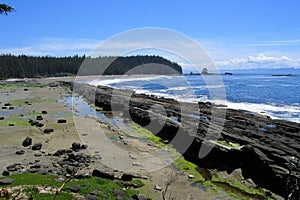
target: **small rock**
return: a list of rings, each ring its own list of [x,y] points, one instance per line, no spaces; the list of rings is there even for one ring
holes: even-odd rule
[[[15,108],[12,106],[11,106],[7,109],[12,110]]]
[[[57,123],[67,123],[67,120],[65,119],[58,119]]]
[[[90,194],[86,196],[83,200],[98,200],[98,197],[95,195],[90,195]]]
[[[0,118],[0,120],[4,120],[5,119],[2,115]]]
[[[57,182],[64,182],[66,180],[62,177],[59,177],[54,180]]]
[[[14,181],[14,179],[8,178],[3,178],[5,179],[0,179],[0,185],[9,185],[13,183]]]
[[[54,129],[52,128],[46,128],[43,132],[43,133],[48,134],[52,133],[53,131],[54,133]]]
[[[93,157],[97,160],[101,160],[102,158],[102,156],[98,154],[97,154]]]
[[[158,185],[155,185],[154,189],[160,191],[162,191],[162,187]]]
[[[6,169],[10,172],[14,172],[20,170],[22,167],[22,165],[18,163],[13,163],[15,164],[12,164],[6,167]]]
[[[38,122],[36,125],[38,127],[43,127],[45,125],[43,124]]]
[[[7,107],[10,106],[12,105],[9,103],[6,103],[3,105]]]
[[[43,155],[40,153],[35,153],[34,156],[37,157],[41,157]]]
[[[73,186],[69,186],[65,188],[67,189],[74,193],[78,193],[80,191],[81,187],[78,185],[71,185]]]
[[[44,110],[43,112],[42,110],[42,114],[47,114],[48,112]]]
[[[25,151],[24,150],[20,150],[15,153],[17,155],[21,155],[25,154]]]
[[[22,145],[22,146],[27,147],[31,145],[32,143],[32,138],[28,136],[23,140]]]
[[[81,147],[81,149],[87,149],[88,147],[88,145],[86,144],[82,144]]]
[[[143,194],[136,195],[136,194],[132,196],[132,199],[135,200],[147,200],[147,196],[146,198]]]
[[[123,199],[123,197],[127,194],[122,190],[118,189],[114,189],[114,194],[117,200],[118,199]]]
[[[43,117],[41,116],[36,116],[36,120],[43,120]]]
[[[5,106],[3,106],[2,109],[7,109],[7,107]]]
[[[37,143],[32,146],[32,150],[40,150],[42,147],[42,143],[38,142],[40,143]]]
[[[191,174],[190,175],[189,173],[188,178],[191,179],[195,178],[195,176]]]

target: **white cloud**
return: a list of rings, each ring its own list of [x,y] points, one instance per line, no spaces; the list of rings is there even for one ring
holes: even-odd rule
[[[240,46],[255,47],[266,47],[271,46],[269,47],[276,46],[298,46],[300,44],[300,40],[298,39],[295,39],[291,40],[273,40],[257,42],[258,43],[244,44]]]
[[[300,59],[294,59],[287,56],[273,57],[275,56],[267,56],[262,53],[258,54],[260,55],[254,56],[250,56],[247,58],[237,58],[226,60],[220,61],[216,61],[217,66],[221,68],[240,69],[261,68],[284,68],[289,67],[296,68],[300,68]]]

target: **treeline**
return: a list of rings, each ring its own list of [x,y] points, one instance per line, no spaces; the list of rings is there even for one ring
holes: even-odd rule
[[[54,57],[48,56],[30,56],[22,55],[18,56],[12,55],[0,55],[0,79],[15,78],[35,78],[42,77],[63,76],[80,74],[78,75],[122,75],[127,73],[130,74],[182,74],[182,68],[177,64],[159,56],[155,56],[143,55],[123,57],[100,57],[94,58],[83,56]]]

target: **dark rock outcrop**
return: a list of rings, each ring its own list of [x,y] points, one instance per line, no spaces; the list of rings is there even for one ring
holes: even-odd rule
[[[102,86],[95,87],[83,84],[69,84],[71,88],[75,88],[77,93],[81,94],[92,103],[106,111],[113,111],[122,113],[124,117],[129,119],[147,128],[158,136],[164,141],[168,141],[183,154],[185,158],[201,167],[223,170],[230,172],[240,167],[245,178],[251,178],[258,185],[266,188],[285,197],[289,191],[288,182],[289,178],[300,182],[300,168],[295,167],[292,169],[288,169],[288,163],[300,161],[300,124],[281,120],[274,120],[267,116],[243,110],[226,109],[226,116],[224,112],[225,107],[206,102],[192,103],[180,103],[172,99],[158,97],[140,94],[136,94],[128,90],[120,90]],[[182,150],[182,143],[171,141],[178,136],[192,141],[187,150]],[[213,149],[203,158],[199,158],[199,150],[205,147]],[[212,132],[218,132],[221,134],[216,136],[207,135],[209,129]],[[212,113],[224,113],[224,115],[212,116]],[[156,109],[154,105],[159,105],[162,109]],[[295,163],[296,167],[300,163]],[[224,126],[221,121],[224,120]]]

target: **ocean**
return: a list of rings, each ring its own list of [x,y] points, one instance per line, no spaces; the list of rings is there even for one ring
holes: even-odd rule
[[[152,94],[158,96],[162,96],[176,99],[180,101],[193,102],[201,101],[205,102],[209,101],[224,104],[229,108],[246,110],[263,114],[275,119],[281,119],[300,123],[300,76],[276,76],[260,74],[250,75],[252,74],[235,74],[233,75],[209,75],[204,77],[200,76],[147,76],[143,77],[125,76],[113,79],[109,78],[104,78],[87,81],[92,85],[103,85],[117,88],[130,89],[138,93]],[[222,90],[226,92],[221,95],[220,101],[215,93]],[[213,81],[219,79],[221,81]],[[225,103],[223,98],[225,98]]]

